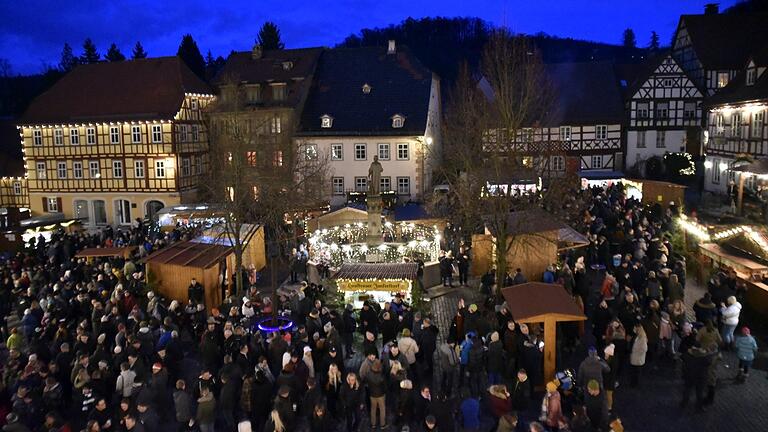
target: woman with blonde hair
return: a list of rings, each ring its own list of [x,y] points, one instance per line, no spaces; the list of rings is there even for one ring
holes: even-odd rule
[[[328,411],[333,417],[338,417],[339,411],[338,403],[339,395],[343,382],[343,378],[337,364],[330,363],[325,386],[325,391],[327,398],[327,405]]]
[[[285,424],[283,422],[277,409],[273,409],[270,414],[269,418],[268,418],[264,428],[264,432],[285,432],[286,430]]]
[[[347,374],[346,383],[342,385],[339,396],[342,408],[344,410],[346,421],[347,432],[357,431],[359,427],[362,417],[362,413],[365,407],[365,391],[361,388],[356,374],[351,372]]]

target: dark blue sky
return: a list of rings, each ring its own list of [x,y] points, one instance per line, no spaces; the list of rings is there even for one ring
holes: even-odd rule
[[[266,19],[278,23],[287,47],[332,46],[348,35],[365,27],[379,27],[398,22],[408,17],[443,16],[477,16],[498,25],[505,24],[515,32],[533,33],[541,31],[554,35],[615,43],[619,43],[623,29],[630,27],[636,31],[639,45],[646,46],[651,31],[656,30],[665,44],[670,40],[680,14],[702,12],[704,4],[715,0],[325,0],[133,0],[0,0],[0,58],[10,59],[14,73],[31,73],[40,71],[44,64],[57,64],[63,43],[68,42],[79,55],[83,39],[91,36],[102,55],[113,41],[127,54],[139,39],[151,56],[175,54],[182,35],[189,32],[193,35],[204,54],[210,49],[214,55],[227,55],[231,49],[240,50],[250,49],[258,29]],[[733,4],[737,0],[721,0],[721,10]]]

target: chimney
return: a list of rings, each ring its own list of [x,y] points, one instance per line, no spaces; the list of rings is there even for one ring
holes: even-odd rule
[[[387,54],[395,54],[396,52],[396,44],[395,40],[388,40],[388,45]]]
[[[251,52],[252,59],[257,60],[261,58],[262,57],[263,49],[261,45],[257,43],[252,49],[252,54]]]
[[[707,15],[717,15],[719,12],[719,3],[708,3],[710,4],[705,4],[704,14]]]

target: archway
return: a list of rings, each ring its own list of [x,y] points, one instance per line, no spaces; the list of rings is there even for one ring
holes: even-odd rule
[[[145,215],[147,219],[152,219],[164,206],[163,202],[156,200],[151,200],[146,202],[145,207]]]

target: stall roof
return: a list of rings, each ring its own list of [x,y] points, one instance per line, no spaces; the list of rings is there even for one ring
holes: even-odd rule
[[[609,171],[597,170],[595,171],[589,170],[587,171],[580,171],[579,174],[580,177],[590,180],[601,180],[620,179],[624,178],[624,173],[617,171]]]
[[[570,227],[565,227],[558,230],[558,249],[560,250],[576,248],[583,247],[589,245],[589,241],[587,237],[574,229]]]
[[[339,270],[334,276],[335,279],[375,279],[382,280],[386,279],[391,280],[416,280],[418,267],[416,263],[344,263]]]
[[[538,208],[527,210],[521,210],[509,213],[508,220],[508,235],[515,235],[530,234],[553,231],[557,231],[564,228],[568,228],[568,226],[558,220],[551,214]],[[492,234],[495,235],[492,231],[492,227],[488,227]]]
[[[572,297],[567,293],[562,285],[536,282],[531,282],[503,288],[502,294],[507,304],[507,308],[516,322],[543,322],[546,315],[560,321],[579,321],[587,319]]]
[[[153,254],[146,258],[146,263],[164,264],[200,268],[207,268],[212,266],[231,253],[232,248],[226,246],[185,241],[173,244]]]
[[[126,256],[137,248],[134,246],[127,247],[103,247],[87,248],[82,250],[76,254],[76,257],[109,257]]]
[[[745,165],[735,166],[737,167],[732,168],[732,171],[743,172],[760,175],[768,174],[768,159],[759,159]]]

